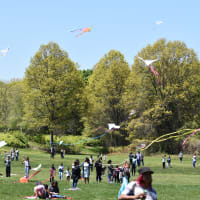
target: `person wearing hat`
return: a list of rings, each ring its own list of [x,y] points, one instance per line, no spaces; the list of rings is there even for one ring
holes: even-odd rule
[[[136,180],[129,183],[122,192],[118,199],[121,200],[135,199],[142,200],[157,200],[157,194],[155,190],[155,189],[152,188],[152,174],[154,173],[150,168],[146,167],[143,167],[138,170],[138,171],[140,175],[139,176]]]

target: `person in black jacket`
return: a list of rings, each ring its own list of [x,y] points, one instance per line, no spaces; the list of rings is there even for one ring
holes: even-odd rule
[[[97,181],[101,182],[102,167],[102,165],[101,159],[99,156],[98,159],[95,163],[96,173],[96,181],[99,182]]]
[[[5,159],[6,169],[6,177],[10,177],[11,167],[11,160],[9,154],[6,161]]]
[[[74,163],[74,165],[72,169],[72,176],[71,177],[73,180],[72,188],[76,188],[77,187],[78,179],[82,178],[81,177],[81,170],[79,166],[79,160],[75,160]]]

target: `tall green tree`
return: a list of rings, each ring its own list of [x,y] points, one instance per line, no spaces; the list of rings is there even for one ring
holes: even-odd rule
[[[8,118],[9,110],[8,92],[9,88],[7,83],[1,82],[0,83],[0,124],[1,128],[6,129],[7,127]]]
[[[139,56],[145,59],[154,59],[159,58],[159,61],[153,64],[154,68],[160,75],[160,83],[157,83],[157,77],[151,72],[149,68],[144,66],[144,65],[136,56],[129,79],[127,88],[135,88],[133,91],[129,90],[129,99],[136,112],[128,126],[128,130],[130,134],[130,137],[138,137],[142,138],[147,137],[157,137],[168,132],[172,132],[185,126],[186,122],[190,121],[191,122],[195,119],[195,115],[199,120],[199,115],[195,108],[199,107],[198,98],[199,100],[199,86],[200,80],[197,74],[199,74],[199,62],[193,49],[189,49],[183,42],[179,41],[168,42],[162,38],[152,45],[149,45],[138,53]],[[131,101],[131,97],[135,100]]]
[[[101,126],[106,128],[108,123],[114,123],[118,125],[125,119],[127,113],[124,107],[124,103],[122,100],[122,96],[125,90],[124,84],[129,75],[130,71],[128,64],[125,60],[123,55],[119,51],[112,50],[102,58],[100,60],[94,67],[93,72],[89,79],[88,85],[86,90],[89,104],[88,107],[88,112],[85,118],[85,127],[86,127],[85,131],[89,132],[93,129]]]
[[[24,107],[23,98],[23,80],[12,80],[7,84],[8,86],[8,102],[9,106],[8,121],[8,127],[12,129],[21,129],[23,120],[22,122],[24,112],[23,111]]]
[[[80,120],[81,116],[84,111],[84,102],[82,97],[83,89],[83,82],[80,73],[77,69],[75,64],[70,60],[67,53],[61,49],[56,43],[51,42],[46,45],[41,45],[39,50],[31,60],[30,64],[26,71],[24,80],[25,86],[25,114],[24,119],[30,127],[47,127],[51,135],[51,142],[53,145],[53,135],[60,132],[66,132],[70,133],[75,131],[76,133],[80,131]]]

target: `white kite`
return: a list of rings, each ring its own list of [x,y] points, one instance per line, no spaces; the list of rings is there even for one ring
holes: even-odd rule
[[[149,60],[145,60],[142,58],[138,56],[137,57],[144,62],[146,66],[149,66],[153,63],[159,60],[160,59]]]
[[[4,141],[0,141],[0,147],[2,147],[6,145],[7,143]]]
[[[60,141],[59,144],[60,145],[64,142],[62,141]]]
[[[154,23],[157,25],[158,25],[165,23],[161,20],[158,20]]]
[[[41,168],[42,164],[39,164],[37,167],[32,169],[33,171],[37,171]]]
[[[109,130],[114,129],[119,129],[121,127],[117,125],[113,124],[115,123],[110,123],[109,122],[108,127]]]
[[[158,84],[160,83],[160,74],[156,71],[154,69],[152,65],[152,63],[153,63],[159,60],[160,59],[149,60],[145,60],[142,58],[138,56],[137,57],[144,62],[146,66],[150,68],[151,72],[156,76],[158,77],[157,85]]]
[[[7,48],[0,51],[1,52],[0,56],[5,56],[7,53],[9,49],[10,48]]]

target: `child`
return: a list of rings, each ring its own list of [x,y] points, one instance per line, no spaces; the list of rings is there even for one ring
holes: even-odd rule
[[[69,168],[67,168],[66,173],[66,177],[67,181],[70,181],[71,173]]]
[[[195,168],[196,160],[196,154],[194,154],[193,157],[193,168]]]
[[[119,177],[120,183],[122,183],[123,177],[123,168],[121,166],[119,173]]]
[[[60,163],[62,164],[58,167],[59,173],[59,177],[61,181],[63,179],[63,175],[64,169],[63,163]]]
[[[50,182],[53,182],[54,180],[55,175],[56,173],[56,169],[55,168],[53,163],[50,169]]]
[[[168,167],[172,168],[171,163],[171,159],[170,154],[167,159],[167,169]]]
[[[119,183],[120,183],[119,175],[120,171],[119,167],[117,166],[119,165],[117,165],[114,171],[113,176],[115,180],[115,184],[116,182]]]

